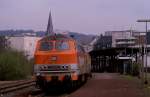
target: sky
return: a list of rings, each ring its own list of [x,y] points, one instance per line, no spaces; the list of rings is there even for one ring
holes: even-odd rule
[[[136,21],[139,19],[149,19],[150,17],[150,11],[149,13],[150,8],[149,3],[150,5],[150,0],[0,0],[0,30],[11,29],[32,29],[36,31],[42,30],[45,31],[47,26],[49,12],[51,11],[54,29],[66,30],[69,31],[82,33],[89,34],[98,34],[103,33],[106,31],[123,30],[127,30],[132,28],[134,30],[145,30],[145,26],[144,23],[137,23]]]

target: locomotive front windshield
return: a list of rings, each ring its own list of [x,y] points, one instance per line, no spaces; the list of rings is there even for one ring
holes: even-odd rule
[[[59,50],[68,50],[69,49],[69,45],[67,41],[57,41],[56,44],[56,49]]]
[[[39,50],[42,51],[48,51],[53,49],[53,43],[51,42],[42,42],[41,41]]]

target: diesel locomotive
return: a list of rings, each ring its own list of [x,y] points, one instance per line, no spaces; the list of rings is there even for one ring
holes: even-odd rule
[[[36,50],[35,53],[35,57],[34,72],[36,77],[36,81],[37,85],[41,88],[46,87],[48,83],[55,82],[60,82],[62,83],[67,81],[73,83],[85,82],[91,74],[91,62],[89,54],[85,52],[83,47],[79,44],[72,38],[64,35],[58,34],[54,34],[56,35],[53,35],[45,37],[37,42]]]

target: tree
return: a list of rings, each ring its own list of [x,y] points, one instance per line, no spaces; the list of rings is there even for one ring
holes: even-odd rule
[[[9,43],[7,38],[4,36],[0,36],[0,52],[8,48],[9,47]]]

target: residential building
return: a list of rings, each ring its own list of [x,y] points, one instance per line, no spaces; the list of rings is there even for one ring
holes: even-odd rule
[[[144,32],[134,31],[133,33],[132,31],[132,36],[136,38],[135,43],[135,47],[143,45],[146,43],[146,33]]]
[[[15,36],[13,37],[9,37],[8,40],[10,44],[10,47],[15,50],[22,52],[24,52],[25,56],[27,56],[28,60],[29,59],[33,58],[35,50],[36,44],[39,39],[41,39],[41,37],[29,36],[23,36],[19,37],[21,36],[17,37],[19,36]]]
[[[127,30],[123,31],[109,31],[105,32],[105,36],[111,36],[112,38],[112,47],[127,47],[135,45],[135,42],[136,38],[132,36],[132,31],[130,30]]]

